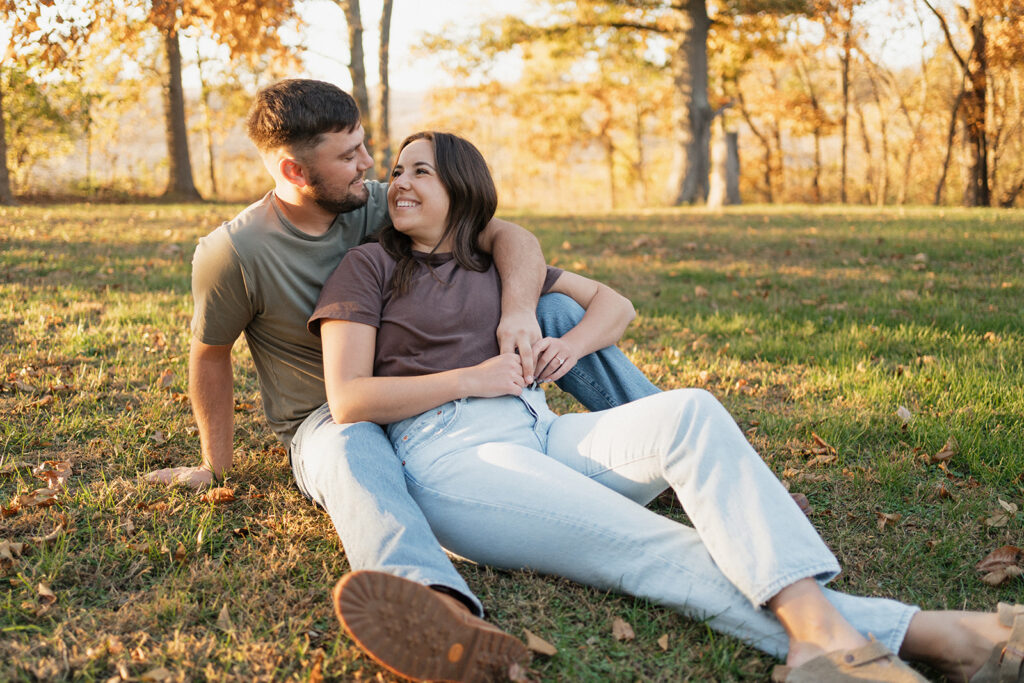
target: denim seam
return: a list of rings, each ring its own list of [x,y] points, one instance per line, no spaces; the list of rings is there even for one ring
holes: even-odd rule
[[[647,454],[629,461],[628,463],[621,463],[611,466],[607,466],[601,469],[585,475],[589,478],[593,478],[609,472],[615,472],[620,469],[632,466],[643,461],[658,458],[658,456],[655,452],[654,454]],[[670,488],[666,479],[666,488]]]
[[[581,383],[585,384],[598,395],[604,399],[607,405],[603,409],[615,407],[616,403],[613,397],[604,390],[604,386],[600,383],[596,381],[587,373],[581,370],[576,365],[565,377],[571,376]],[[594,411],[594,408],[588,406],[588,410]],[[564,381],[564,378],[558,382]]]
[[[616,541],[622,542],[619,535],[606,533],[601,526],[582,524],[577,520],[564,516],[547,514],[541,515],[531,508],[500,505],[486,500],[452,495],[426,485],[420,482],[406,470],[405,475],[407,480],[413,485],[442,499],[461,502],[499,510],[508,510],[544,521],[558,521],[568,526],[573,527]],[[680,572],[690,577],[693,584],[738,590],[723,574],[724,581],[709,581],[707,577],[695,573],[685,566],[679,564],[672,558],[655,553],[652,556],[668,565],[676,567]],[[624,542],[632,546],[637,545],[632,539],[626,538]]]
[[[442,427],[435,432],[425,441],[416,441],[414,445],[418,449],[424,448],[433,442],[448,431],[451,426],[458,418],[461,411],[462,401],[453,401],[453,411],[450,418],[446,421]],[[418,419],[413,421],[407,429],[393,439],[389,438],[397,454],[403,462],[407,459],[409,445],[402,439],[419,420]],[[435,408],[424,412],[421,416],[439,409]]]

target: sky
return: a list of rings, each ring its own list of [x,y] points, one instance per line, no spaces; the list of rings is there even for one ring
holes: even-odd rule
[[[428,33],[438,32],[453,23],[464,27],[476,25],[489,18],[522,12],[527,5],[521,0],[394,0],[390,36],[390,60],[389,79],[391,87],[398,91],[420,91],[443,84],[444,80],[435,61],[423,56],[413,56],[411,48]],[[303,14],[307,24],[305,42],[311,48],[306,60],[308,71],[307,76],[332,82],[346,89],[351,87],[348,71],[347,31],[343,11],[331,0],[315,0],[308,3]],[[378,28],[382,4],[380,0],[360,0],[361,16],[364,29],[363,42],[368,85],[378,84],[376,69],[379,37]]]

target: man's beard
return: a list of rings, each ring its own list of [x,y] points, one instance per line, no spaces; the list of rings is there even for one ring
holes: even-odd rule
[[[308,184],[310,196],[318,206],[328,212],[337,214],[344,213],[363,207],[368,202],[368,193],[364,184],[361,195],[347,190],[339,197],[334,193],[330,193],[331,189],[322,176],[318,173],[311,171]]]

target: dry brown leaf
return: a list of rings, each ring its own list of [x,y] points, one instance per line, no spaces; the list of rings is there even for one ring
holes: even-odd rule
[[[660,648],[664,651],[667,651],[669,646],[669,634],[664,634],[658,638],[657,643]]]
[[[175,383],[175,373],[168,367],[161,375],[158,380],[158,386],[163,389],[168,389]]]
[[[17,514],[20,510],[20,504],[15,500],[10,507],[5,506],[0,503],[0,519],[5,519],[12,516]]]
[[[948,460],[958,453],[959,446],[955,437],[950,436],[945,443],[941,450],[935,454],[929,457],[930,463],[934,464],[947,461]]]
[[[173,553],[166,544],[161,546],[161,553],[167,553],[174,561],[181,562],[185,559],[187,552],[183,543],[179,542]]]
[[[168,440],[164,432],[158,430],[149,436],[150,440],[159,445],[163,444]]]
[[[57,597],[50,588],[49,585],[44,582],[40,582],[37,586],[37,593],[41,603],[46,606],[51,605],[57,601]]]
[[[0,572],[5,572],[14,565],[16,558],[20,557],[24,549],[24,544],[11,542],[5,540],[0,542]]]
[[[19,496],[18,503],[19,507],[23,508],[28,507],[47,507],[56,503],[56,499],[57,491],[49,488],[40,488],[30,493]]]
[[[806,495],[802,493],[790,493],[791,497],[805,515],[809,516],[813,513],[813,509]]]
[[[1005,545],[993,551],[983,559],[977,563],[976,570],[980,572],[988,572],[1008,566],[1013,565],[1024,567],[1024,550],[1015,546]]]
[[[250,527],[239,527],[233,529],[232,532],[235,535],[239,537],[246,537],[252,533]]]
[[[816,433],[812,432],[811,436],[815,443],[821,448],[826,449],[826,451],[833,454],[837,453],[836,449],[825,441],[818,435]]]
[[[1019,510],[1016,504],[1005,501],[1000,498],[997,498],[998,503],[1008,514],[1013,515]]]
[[[820,465],[825,465],[833,463],[837,460],[837,455],[831,454],[821,454],[814,457],[806,463],[806,467],[814,467]]]
[[[889,526],[895,526],[902,518],[902,513],[885,513],[877,511],[875,513],[877,519],[877,526],[880,531],[884,531]]]
[[[557,653],[557,649],[551,644],[533,633],[527,629],[523,629],[526,636],[526,645],[529,650],[538,654],[548,656],[553,656]]]
[[[34,476],[45,481],[49,489],[63,489],[71,473],[72,467],[71,463],[67,461],[54,461],[50,460],[42,463],[33,469]]]
[[[509,666],[508,675],[508,680],[513,683],[531,683],[534,679],[531,678],[529,674],[529,670],[518,662],[514,662]]]
[[[694,295],[699,298],[704,298],[709,297],[710,293],[708,289],[702,286],[696,286],[694,290]]]
[[[230,617],[228,606],[226,602],[222,607],[216,621],[216,624],[219,629],[225,632],[230,632],[234,627]]]
[[[158,667],[148,671],[141,676],[140,680],[149,683],[160,683],[171,679],[175,676],[171,671],[163,667]]]
[[[312,653],[313,663],[309,677],[309,683],[323,683],[324,679],[322,668],[325,655],[324,649],[319,648]]]
[[[986,526],[993,528],[1002,528],[1007,526],[1012,516],[1005,512],[1001,511],[985,519]]]
[[[619,641],[630,641],[635,639],[635,633],[631,625],[623,619],[616,617],[613,622],[612,629],[612,634],[615,639]]]
[[[217,487],[209,490],[201,496],[201,501],[218,504],[228,503],[234,501],[235,497],[233,489],[226,487]]]
[[[143,542],[139,542],[129,543],[125,544],[128,548],[136,552],[144,552],[148,551],[149,545],[147,542]]]
[[[44,545],[56,540],[64,530],[65,528],[63,524],[59,524],[51,533],[44,535],[46,536],[32,537],[31,536],[30,541],[35,544]]]

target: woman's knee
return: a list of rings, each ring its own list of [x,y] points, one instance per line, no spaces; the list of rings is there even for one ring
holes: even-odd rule
[[[540,298],[537,308],[537,316],[543,335],[549,337],[561,337],[578,323],[582,318],[584,310],[576,301],[565,295],[558,293],[549,293]]]

